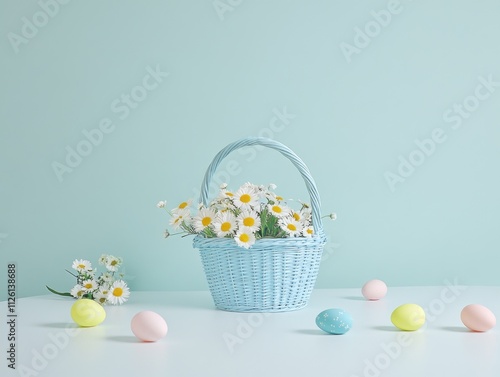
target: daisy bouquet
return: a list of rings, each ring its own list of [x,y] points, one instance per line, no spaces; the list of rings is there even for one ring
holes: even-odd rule
[[[179,204],[176,208],[167,211],[171,217],[170,224],[177,232],[176,234],[197,234],[207,238],[233,238],[238,246],[248,249],[259,239],[265,238],[312,237],[315,231],[311,219],[311,209],[308,204],[300,202],[300,208],[294,209],[288,205],[284,198],[275,193],[276,185],[260,186],[247,182],[235,191],[228,190],[227,184],[220,185],[219,195],[206,206],[200,202],[193,215],[192,200],[188,200]],[[166,201],[161,201],[157,204],[158,208],[166,208]],[[325,216],[335,220],[335,214]],[[165,237],[171,236],[170,232],[166,229]]]
[[[124,274],[117,272],[122,264],[122,259],[111,255],[104,255],[99,258],[99,263],[105,267],[106,271],[97,276],[97,271],[88,260],[79,259],[73,260],[72,268],[76,272],[66,271],[76,278],[76,285],[68,292],[63,293],[46,286],[49,291],[55,294],[71,297],[78,299],[84,298],[93,300],[102,305],[110,304],[115,305],[126,303],[130,295],[130,291],[125,281],[123,280]]]

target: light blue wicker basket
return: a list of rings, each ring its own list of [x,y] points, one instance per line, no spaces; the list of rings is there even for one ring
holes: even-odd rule
[[[239,140],[228,145],[217,154],[207,170],[202,184],[200,201],[207,205],[209,204],[208,195],[210,183],[215,172],[221,161],[233,151],[246,146],[259,145],[274,149],[289,159],[302,175],[310,196],[312,213],[312,221],[315,232],[314,237],[276,238],[258,239],[250,249],[240,248],[232,238],[207,238],[197,235],[192,245],[199,250],[210,291],[216,307],[223,310],[242,312],[275,312],[297,310],[307,305],[317,277],[324,245],[326,241],[322,225],[320,209],[320,200],[316,185],[307,167],[295,153],[284,145],[271,139],[252,137]]]

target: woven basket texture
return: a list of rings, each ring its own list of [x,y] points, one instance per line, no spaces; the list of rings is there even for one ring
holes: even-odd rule
[[[208,285],[216,307],[223,310],[243,312],[275,312],[296,310],[303,308],[307,305],[316,280],[320,265],[324,245],[326,241],[323,231],[320,213],[320,201],[316,186],[305,164],[288,147],[271,139],[261,138],[246,138],[230,144],[220,151],[209,166],[203,182],[200,201],[208,205],[209,184],[220,162],[231,152],[242,147],[252,145],[261,145],[277,150],[294,164],[303,177],[311,199],[312,214],[315,233],[314,237],[272,238],[259,239],[248,249],[239,247],[232,238],[206,238],[200,235],[196,236],[192,245],[199,250]]]

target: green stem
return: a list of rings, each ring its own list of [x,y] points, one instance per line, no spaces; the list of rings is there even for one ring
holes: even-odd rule
[[[59,292],[54,290],[47,286],[45,287],[51,292],[55,294],[68,297],[72,297],[71,293],[68,292],[64,293]]]
[[[78,276],[74,274],[70,271],[66,269],[64,270],[76,278],[78,278]]]

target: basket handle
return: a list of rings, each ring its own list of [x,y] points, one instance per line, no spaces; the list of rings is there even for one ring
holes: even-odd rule
[[[284,156],[288,158],[298,170],[302,176],[306,185],[310,197],[312,210],[313,224],[317,233],[323,233],[323,228],[320,210],[320,197],[315,182],[310,173],[308,168],[304,163],[293,151],[283,144],[272,139],[260,137],[248,137],[236,141],[229,144],[225,147],[216,155],[206,171],[201,188],[200,201],[206,206],[208,206],[208,201],[209,185],[221,161],[232,152],[243,147],[255,145],[259,145],[273,149],[279,152]]]

